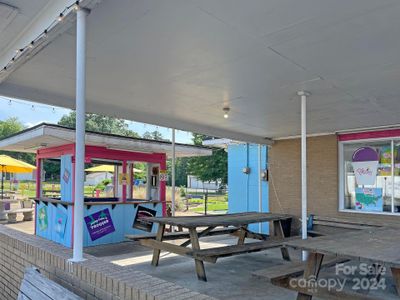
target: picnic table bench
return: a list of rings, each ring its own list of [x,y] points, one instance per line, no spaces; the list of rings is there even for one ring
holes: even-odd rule
[[[396,287],[398,295],[400,295],[400,258],[399,251],[400,243],[398,238],[399,232],[399,228],[372,228],[347,233],[317,237],[305,240],[289,241],[284,243],[286,246],[310,252],[304,269],[303,279],[309,282],[313,281],[314,285],[318,278],[319,272],[325,256],[330,255],[373,264],[377,269],[376,279],[380,277],[383,266],[390,268]],[[372,299],[367,294],[363,294],[347,291],[328,290],[327,288],[319,287],[312,289],[303,288],[298,285],[295,287],[291,285],[286,287],[297,291],[298,295],[297,299],[305,299],[310,300],[314,296],[325,298],[340,297],[340,299]]]
[[[33,220],[33,214],[34,210],[33,205],[34,202],[31,200],[19,200],[16,202],[20,202],[20,208],[6,211],[7,212],[8,220],[9,223],[13,223],[17,222],[17,214],[22,213],[23,215],[23,221],[29,221]]]
[[[376,228],[385,226],[386,225],[376,221],[354,220],[354,218],[339,217],[335,217],[316,215],[310,214],[308,219],[307,230],[308,235],[312,237],[344,233],[350,231],[362,230],[367,229]]]
[[[84,299],[76,295],[70,291],[56,283],[42,275],[37,268],[27,268],[23,278],[17,300],[77,300],[82,300]]]
[[[282,257],[286,260],[290,260],[289,252],[283,244],[285,238],[281,222],[292,218],[291,216],[282,214],[249,212],[245,213],[241,213],[218,215],[197,216],[183,217],[150,217],[145,219],[159,224],[158,230],[155,239],[151,238],[140,239],[141,244],[153,249],[152,265],[157,266],[159,262],[160,252],[165,251],[193,258],[195,262],[196,272],[199,280],[207,281],[204,265],[204,261],[212,263],[216,262],[218,258],[264,250],[272,248],[281,248]],[[237,245],[232,245],[208,249],[200,249],[199,238],[211,235],[217,232],[217,227],[223,227],[231,233],[238,235]],[[175,226],[180,226],[188,230],[189,239],[180,245],[171,244],[164,241],[174,239],[171,235],[165,234],[165,229],[166,225]],[[264,235],[250,231],[247,225],[260,222],[273,222],[274,230],[274,236],[269,238]],[[245,239],[250,236],[260,240],[259,242],[245,243]],[[196,230],[199,228],[205,228],[200,231]],[[191,248],[186,247],[191,244]],[[126,236],[132,239],[132,236]],[[185,238],[188,237],[185,233]],[[175,237],[182,237],[178,235]]]

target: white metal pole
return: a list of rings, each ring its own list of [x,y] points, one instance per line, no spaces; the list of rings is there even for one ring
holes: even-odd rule
[[[302,229],[302,239],[307,239],[307,156],[306,139],[307,139],[306,135],[307,131],[306,125],[306,102],[307,98],[310,94],[304,91],[297,92],[301,99],[301,207]],[[303,250],[302,257],[304,261],[306,258],[307,254]]]
[[[74,225],[73,230],[74,234],[73,247],[73,262],[78,262],[83,260],[83,237],[84,183],[85,142],[85,137],[86,87],[86,18],[88,11],[84,9],[78,9],[77,14],[76,39],[76,133],[75,156],[75,192],[74,215]]]
[[[391,144],[391,177],[392,189],[391,194],[392,192],[391,203],[391,212],[394,213],[394,211],[395,187],[394,183],[395,183],[394,177],[395,173],[394,174],[395,168],[394,151],[394,142],[392,139]],[[386,191],[385,192],[386,194]]]
[[[171,210],[172,216],[175,216],[175,166],[176,162],[175,135],[175,129],[172,129],[172,165],[171,169],[172,174],[171,182],[172,187],[171,196],[171,203],[172,207]]]
[[[259,209],[260,214],[262,211],[262,180],[261,176],[262,166],[262,160],[261,162],[262,157],[261,152],[262,154],[261,148],[261,144],[259,144],[258,147],[258,191]],[[262,233],[262,224],[260,221],[259,226],[259,233]]]

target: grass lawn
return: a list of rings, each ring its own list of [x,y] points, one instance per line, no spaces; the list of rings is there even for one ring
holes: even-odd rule
[[[228,203],[226,202],[220,202],[216,203],[208,203],[207,206],[207,211],[221,211],[228,210]],[[204,205],[203,205],[192,208],[191,207],[190,211],[197,212],[204,212]]]

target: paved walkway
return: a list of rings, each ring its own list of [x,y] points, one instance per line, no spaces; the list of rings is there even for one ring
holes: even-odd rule
[[[120,243],[122,244],[99,246],[86,248],[86,252],[109,262],[129,268],[133,270],[139,270],[149,275],[163,279],[180,285],[197,292],[221,299],[291,299],[295,299],[295,293],[288,290],[277,287],[265,281],[256,278],[251,275],[252,272],[270,266],[283,263],[279,249],[256,253],[225,258],[220,259],[216,264],[205,264],[207,274],[208,282],[203,282],[198,280],[195,272],[194,263],[192,259],[172,254],[162,253],[159,266],[155,268],[150,265],[152,255],[152,251],[134,242]],[[238,240],[227,236],[226,238],[216,237],[205,238],[201,244],[202,248],[214,247],[234,243]],[[299,254],[293,252],[293,255],[299,256]]]

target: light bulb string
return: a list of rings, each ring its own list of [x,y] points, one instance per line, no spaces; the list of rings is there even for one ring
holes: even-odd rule
[[[37,46],[39,41],[47,37],[47,35],[51,29],[55,27],[55,25],[63,21],[63,19],[67,16],[70,11],[76,11],[80,9],[80,1],[78,0],[79,1],[75,1],[71,4],[65,7],[63,11],[61,11],[58,17],[54,20],[34,39],[28,44],[23,47],[16,50],[14,55],[2,69],[0,69],[0,73],[5,72],[7,72],[9,68],[16,60],[18,58],[28,49],[33,49],[36,44]]]
[[[2,96],[0,96],[0,100],[3,100],[9,103],[7,104],[10,106],[14,103],[18,104],[19,105],[23,105],[29,107],[30,107],[30,109],[34,111],[37,109],[44,109],[49,110],[53,113],[56,113],[56,107],[44,105],[35,104],[31,104],[27,102],[14,99],[10,99]]]

